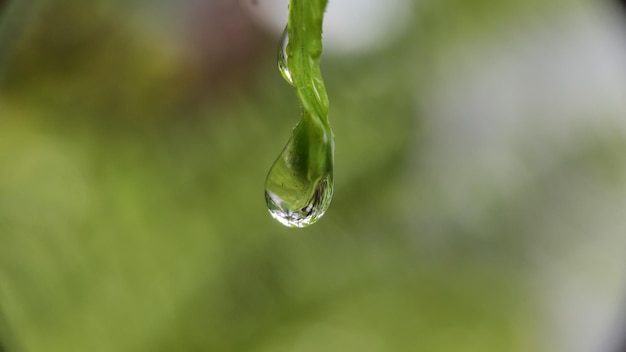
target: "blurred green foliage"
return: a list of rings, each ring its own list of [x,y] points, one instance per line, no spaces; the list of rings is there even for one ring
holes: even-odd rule
[[[275,68],[275,38],[264,38],[264,49],[248,59],[257,67],[243,78],[230,78],[207,88],[176,43],[158,38],[162,34],[146,24],[145,2],[44,1],[25,27],[4,70],[0,97],[0,337],[7,351],[363,351],[533,351],[530,305],[533,299],[526,286],[520,236],[536,214],[528,205],[540,206],[544,199],[522,194],[494,201],[490,222],[468,227],[445,212],[447,207],[420,163],[421,134],[420,109],[413,96],[427,89],[442,48],[485,35],[535,2],[482,0],[478,2],[444,1],[421,7],[416,21],[406,35],[386,49],[356,58],[323,60],[323,71],[331,101],[330,117],[337,141],[335,198],[326,217],[313,227],[296,231],[277,225],[266,212],[263,194],[266,173],[300,114],[295,96]],[[593,160],[598,176],[611,175],[615,146],[593,142],[537,181],[537,188],[549,192],[559,174]],[[440,236],[447,238],[439,245],[428,242]]]

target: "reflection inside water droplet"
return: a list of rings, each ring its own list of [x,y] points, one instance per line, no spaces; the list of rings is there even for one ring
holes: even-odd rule
[[[286,27],[280,39],[278,51],[278,67],[283,77],[289,84],[293,85],[293,81],[291,73],[289,70],[287,62],[288,62],[288,56],[287,52],[289,40],[288,31],[287,27]]]
[[[269,211],[273,218],[277,220],[284,225],[290,227],[297,227],[301,228],[312,224],[322,217],[328,208],[332,195],[333,190],[332,183],[332,176],[328,175],[317,182],[314,182],[315,186],[313,195],[307,200],[299,204],[292,204],[270,191],[266,190],[265,196]]]

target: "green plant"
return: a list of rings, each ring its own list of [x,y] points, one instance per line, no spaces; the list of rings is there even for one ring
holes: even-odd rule
[[[302,118],[294,129],[290,139],[269,172],[266,183],[266,201],[272,216],[287,226],[302,227],[312,224],[324,214],[330,203],[333,191],[334,136],[328,120],[328,100],[321,74],[319,62],[322,50],[322,23],[327,0],[304,1],[300,0],[291,0],[290,5],[289,18],[286,31],[279,49],[279,68],[287,82],[294,86],[302,107]]]

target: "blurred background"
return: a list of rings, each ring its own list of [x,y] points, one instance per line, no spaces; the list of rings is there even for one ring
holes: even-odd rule
[[[285,228],[270,218],[263,197],[265,176],[299,118],[298,100],[277,70],[276,53],[279,35],[286,22],[286,0],[0,0],[0,351],[244,351],[277,352],[342,351],[611,352],[624,350],[626,283],[626,8],[616,1],[551,0],[330,0],[327,11],[322,68],[331,102],[330,120],[336,136],[336,195],[324,219],[303,230]]]

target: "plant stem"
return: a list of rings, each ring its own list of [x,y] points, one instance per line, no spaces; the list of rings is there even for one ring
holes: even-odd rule
[[[320,67],[320,58],[322,51],[322,30],[323,18],[327,0],[291,0],[289,7],[288,31],[289,39],[287,50],[289,69],[293,76],[293,81],[296,92],[302,104],[305,119],[309,115],[318,119],[328,128],[328,98],[322,78]]]

